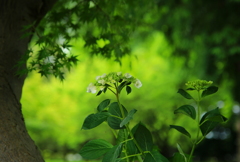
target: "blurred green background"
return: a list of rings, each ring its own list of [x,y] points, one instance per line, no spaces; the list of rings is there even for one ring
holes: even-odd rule
[[[41,78],[39,74],[34,73],[30,73],[25,83],[22,99],[22,109],[27,127],[31,136],[41,150],[46,162],[55,162],[82,161],[81,157],[78,153],[81,147],[89,140],[99,138],[114,142],[114,138],[109,127],[105,123],[98,127],[91,130],[80,130],[86,116],[92,113],[96,112],[96,108],[101,101],[107,98],[115,100],[114,96],[108,92],[104,95],[98,96],[86,92],[86,88],[90,82],[95,82],[95,77],[104,73],[123,71],[123,73],[128,72],[142,81],[143,86],[139,89],[133,87],[133,92],[128,95],[122,93],[122,103],[128,109],[134,108],[138,110],[133,120],[132,124],[142,121],[151,131],[155,142],[159,147],[162,154],[169,157],[176,151],[176,142],[180,143],[186,151],[190,149],[190,143],[185,137],[174,130],[169,130],[169,124],[175,124],[182,125],[187,128],[193,134],[195,130],[190,119],[182,118],[182,115],[173,115],[173,110],[184,104],[193,102],[181,97],[177,92],[179,88],[185,88],[185,83],[189,80],[199,79],[212,80],[206,76],[199,78],[202,68],[196,64],[205,61],[198,57],[191,57],[190,60],[192,68],[185,67],[186,61],[184,57],[173,57],[171,54],[173,50],[172,46],[168,44],[164,36],[161,32],[154,32],[141,42],[134,42],[132,45],[132,55],[123,57],[121,65],[113,60],[106,59],[100,56],[89,57],[87,49],[83,48],[84,43],[81,39],[73,43],[72,52],[78,54],[80,62],[71,72],[66,74],[66,79],[62,82],[54,78]],[[208,110],[219,106],[223,115],[230,119],[225,125],[220,126],[209,134],[208,139],[200,145],[198,150],[195,152],[196,157],[204,155],[208,162],[217,162],[221,157],[223,161],[233,161],[236,155],[236,146],[234,146],[236,133],[234,126],[234,119],[236,115],[232,113],[234,108],[235,112],[239,113],[239,106],[234,102],[230,88],[232,85],[232,81],[223,78],[220,83],[213,80],[215,85],[219,87],[219,91],[214,96],[209,96],[203,104],[203,109]]]

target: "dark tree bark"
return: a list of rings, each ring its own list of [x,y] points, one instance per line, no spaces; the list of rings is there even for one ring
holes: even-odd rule
[[[50,9],[57,0],[0,0],[0,162],[40,162],[44,161],[38,149],[28,134],[25,125],[21,109],[20,99],[21,97],[22,89],[26,76],[17,76],[16,74],[18,70],[15,65],[19,62],[21,57],[27,52],[28,45],[32,36],[21,38],[22,34],[23,34],[22,27],[32,24],[35,22],[39,22]],[[26,68],[24,64],[22,68]]]

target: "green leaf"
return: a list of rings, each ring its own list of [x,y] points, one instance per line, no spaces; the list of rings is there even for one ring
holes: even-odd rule
[[[96,140],[92,140],[85,144],[82,149],[81,149],[79,153],[80,153],[81,156],[85,159],[96,159],[103,155],[107,152],[113,147],[112,144],[111,144],[104,140],[100,139],[94,139]]]
[[[120,122],[121,124],[122,120],[118,118],[113,116],[109,116],[107,119],[108,125],[113,129],[121,129],[125,128],[125,126],[121,127],[120,126]]]
[[[187,161],[187,159],[180,145],[177,143],[177,148],[179,152],[184,158],[185,161]]]
[[[124,86],[126,85],[127,81],[125,81],[121,83],[118,87],[118,92],[120,93]]]
[[[185,162],[184,156],[179,153],[174,153],[174,156],[170,158],[170,162]],[[191,160],[188,162],[192,162],[192,158]],[[188,155],[187,158],[189,157]]]
[[[153,141],[152,136],[149,130],[141,123],[140,123],[136,125],[132,130],[134,137],[137,142],[143,151],[151,151],[153,147]]]
[[[168,162],[170,161],[156,150],[154,150],[148,153],[147,154],[143,162]]]
[[[118,91],[120,94],[121,90],[125,87],[123,86],[129,85],[132,83],[130,82],[125,81],[121,83],[118,87]]]
[[[104,100],[98,105],[97,110],[100,112],[104,110],[110,103],[110,99],[105,99],[107,100]]]
[[[118,102],[114,102],[110,104],[109,109],[109,111],[108,109],[109,113],[115,116],[117,116],[121,118],[123,117],[121,113],[121,112]],[[127,112],[128,113],[125,107],[122,105],[123,111],[124,111],[124,115],[127,116]]]
[[[200,126],[201,131],[203,136],[205,136],[216,127],[219,123],[220,122],[207,121],[205,122],[201,125]]]
[[[100,91],[102,90],[98,91],[97,95],[95,96],[97,96],[101,95],[102,91]]]
[[[204,97],[205,97],[212,94],[216,93],[218,91],[218,87],[214,86],[211,86],[209,87],[205,90],[203,91],[201,96]]]
[[[212,121],[222,123],[220,122],[224,122],[228,119],[222,115],[221,114],[218,107],[215,109],[211,110],[204,114],[200,121],[200,124],[204,123],[206,121]]]
[[[178,92],[179,93],[184,97],[187,99],[193,99],[193,98],[189,93],[182,89],[179,89]]]
[[[130,92],[132,91],[130,86],[126,86],[127,95],[128,94],[132,93]]]
[[[84,121],[82,128],[82,129],[86,130],[91,129],[98,126],[99,125],[106,120],[107,120],[107,119],[110,114],[107,112],[98,112],[100,113],[92,114],[91,114],[88,116],[87,117]]]
[[[125,129],[120,129],[118,132],[116,143],[118,144],[122,142],[126,139]]]
[[[119,144],[110,149],[103,158],[102,162],[115,162],[120,155],[122,150],[122,143]]]
[[[139,153],[140,153],[133,141],[134,140],[131,140],[126,143],[126,148],[128,155],[133,155]],[[133,158],[134,158],[133,156],[130,161],[132,160],[133,162]]]
[[[200,127],[201,131],[204,136],[206,135],[214,128],[220,123],[226,122],[227,118],[220,114],[219,108],[217,108],[212,110],[204,114],[200,121]]]
[[[190,105],[184,105],[180,107],[174,111],[174,114],[181,113],[186,115],[192,118],[193,119],[197,118],[196,117],[196,111],[194,107]]]
[[[122,121],[120,124],[120,127],[122,127],[127,124],[129,123],[129,122],[133,117],[133,115],[138,111],[136,109],[132,109],[128,114]]]
[[[189,137],[190,139],[191,137],[191,136],[189,132],[184,128],[180,126],[172,125],[170,125],[170,128],[174,128],[175,129],[181,133]]]
[[[120,127],[120,123],[122,122],[121,118],[123,118],[118,102],[114,102],[110,104],[108,112],[112,115],[114,116],[109,116],[107,120],[108,121],[108,125],[113,129],[121,129],[126,127]],[[123,112],[124,110],[124,114],[126,117],[128,113],[125,107],[122,104]]]

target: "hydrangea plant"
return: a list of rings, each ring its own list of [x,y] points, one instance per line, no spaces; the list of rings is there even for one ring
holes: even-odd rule
[[[221,115],[220,111],[218,107],[205,113],[204,115],[202,112],[201,105],[201,101],[206,97],[217,92],[218,91],[218,87],[214,86],[212,86],[213,82],[212,81],[200,80],[196,80],[194,81],[189,81],[186,83],[187,89],[185,90],[183,89],[179,89],[178,92],[179,93],[185,98],[189,100],[192,100],[196,103],[192,105],[185,105],[181,106],[173,112],[175,113],[173,114],[183,114],[189,117],[193,120],[194,120],[193,125],[195,122],[196,128],[196,137],[192,137],[192,136],[184,127],[176,125],[170,125],[171,128],[175,129],[181,133],[185,135],[190,139],[192,144],[192,148],[190,154],[188,154],[184,153],[179,143],[177,146],[179,153],[174,155],[173,160],[174,161],[179,160],[179,158],[181,162],[191,162],[192,160],[193,154],[196,147],[201,141],[205,139],[206,135],[212,130],[220,123],[222,123],[226,121],[228,119]],[[193,105],[198,105],[194,107]],[[195,97],[192,96],[197,96]]]
[[[96,77],[95,83],[90,83],[87,89],[87,93],[97,93],[97,97],[108,90],[114,94],[116,98],[115,103],[108,99],[103,100],[97,107],[97,112],[86,117],[83,124],[82,129],[87,130],[92,129],[104,122],[107,122],[108,126],[111,128],[116,139],[116,144],[114,145],[102,139],[94,139],[85,144],[80,151],[80,153],[83,158],[88,160],[102,158],[102,162],[136,162],[134,161],[143,162],[192,162],[193,153],[195,148],[218,123],[225,122],[226,118],[220,114],[219,108],[217,108],[206,113],[201,117],[200,102],[203,98],[216,92],[217,92],[218,88],[210,85],[213,83],[210,81],[199,80],[186,83],[187,87],[187,90],[179,89],[178,93],[187,99],[192,99],[197,103],[197,107],[190,105],[183,105],[174,111],[175,114],[181,113],[195,120],[197,124],[197,136],[193,140],[190,134],[184,127],[175,125],[170,125],[170,127],[189,137],[192,141],[193,146],[190,154],[185,154],[179,144],[176,145],[180,153],[176,153],[169,159],[163,156],[154,145],[151,133],[144,124],[140,122],[132,128],[128,125],[137,111],[136,109],[127,110],[120,102],[120,94],[125,87],[127,95],[132,91],[131,85],[133,84],[136,88],[140,88],[142,85],[141,81],[128,73],[123,74],[120,72],[113,72],[108,74],[104,74]],[[187,91],[197,91],[197,98],[192,97]],[[201,130],[202,135],[199,134]]]

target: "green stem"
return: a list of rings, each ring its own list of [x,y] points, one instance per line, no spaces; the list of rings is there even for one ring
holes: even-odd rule
[[[127,130],[130,135],[130,136],[133,140],[134,144],[136,145],[138,150],[140,151],[141,155],[143,155],[143,152],[141,148],[135,139],[130,129],[128,124],[125,125]],[[125,114],[119,98],[119,93],[117,87],[117,85],[115,85],[117,93],[116,94],[117,101],[122,115],[123,119],[125,118]],[[139,162],[143,162],[141,157],[139,154],[137,157],[139,161]],[[127,136],[126,137],[127,139]]]
[[[109,90],[116,95],[116,91],[115,93],[111,88],[108,87]]]
[[[197,104],[197,120],[196,118],[197,124],[197,133],[195,141],[194,140],[190,155],[187,161],[188,162],[190,162],[192,157],[197,144],[199,143],[198,138],[199,138],[200,128],[200,114],[201,116],[200,107],[200,101],[201,99],[200,92],[198,89],[198,100],[196,100]],[[202,141],[202,140],[203,139],[199,140]]]

